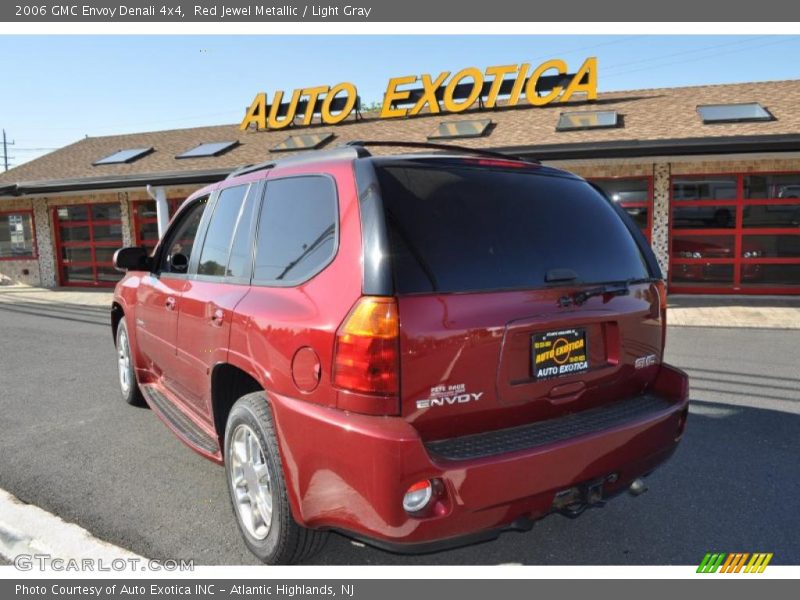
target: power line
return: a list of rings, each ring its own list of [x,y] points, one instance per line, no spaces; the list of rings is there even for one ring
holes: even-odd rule
[[[735,45],[748,44],[754,41],[758,41],[767,38],[774,37],[765,35],[741,40],[736,40],[723,43],[706,46],[699,48],[694,48],[682,51],[651,57],[620,63],[604,66],[604,71],[609,71],[614,70],[631,65],[641,64],[684,55],[695,55],[699,52],[704,52],[710,50],[716,50],[720,48]]]
[[[688,62],[696,62],[725,55],[778,44],[783,43],[800,41],[800,36],[787,39],[783,39],[753,46],[748,46],[743,48],[739,48],[702,56],[696,56],[691,58],[669,62],[612,73],[604,76],[604,79],[612,78],[627,74],[650,70],[654,68],[660,68],[680,64],[684,64]],[[652,60],[658,60],[656,57]]]
[[[3,156],[4,170],[8,172],[9,164],[9,158],[15,158],[8,156],[8,145],[15,145],[15,141],[8,142],[5,129],[3,129],[2,134]]]

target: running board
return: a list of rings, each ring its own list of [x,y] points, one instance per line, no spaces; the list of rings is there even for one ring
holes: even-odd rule
[[[220,450],[217,441],[202,429],[178,409],[157,384],[140,385],[141,391],[150,406],[156,410],[159,414],[188,445],[195,448],[203,453],[218,454]]]

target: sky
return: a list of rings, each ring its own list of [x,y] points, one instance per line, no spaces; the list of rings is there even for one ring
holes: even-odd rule
[[[12,167],[87,136],[97,136],[240,122],[255,93],[265,91],[270,98],[275,90],[354,82],[364,103],[380,102],[390,77],[459,70],[472,65],[481,69],[494,65],[542,62],[550,58],[563,58],[573,71],[589,56],[598,56],[598,87],[602,91],[800,78],[800,36],[626,36],[510,36],[244,36],[5,36],[0,36],[0,56],[4,57],[3,88],[0,94],[0,126],[7,131]]]

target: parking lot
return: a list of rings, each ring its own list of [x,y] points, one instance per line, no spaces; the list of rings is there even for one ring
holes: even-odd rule
[[[342,536],[332,536],[324,552],[313,560],[321,564],[697,564],[707,551],[774,552],[773,564],[800,564],[800,518],[796,506],[800,491],[797,462],[800,446],[800,374],[797,369],[800,332],[792,330],[740,328],[671,327],[668,332],[667,359],[692,375],[691,416],[685,438],[673,459],[648,479],[649,492],[637,498],[623,496],[574,520],[555,515],[538,522],[529,533],[509,533],[492,542],[440,553],[417,556],[401,556],[354,544]],[[197,564],[254,564],[234,524],[222,469],[193,454],[148,410],[123,405],[117,390],[115,356],[105,307],[20,301],[0,304],[0,488],[80,526],[102,539],[149,558],[193,558]]]

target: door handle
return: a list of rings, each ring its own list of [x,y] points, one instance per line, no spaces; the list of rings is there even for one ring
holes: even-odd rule
[[[215,326],[222,326],[224,319],[224,310],[217,308],[213,313],[211,317],[211,324]]]
[[[175,298],[171,296],[168,296],[165,301],[165,305],[166,309],[171,311],[175,309],[176,302]]]

